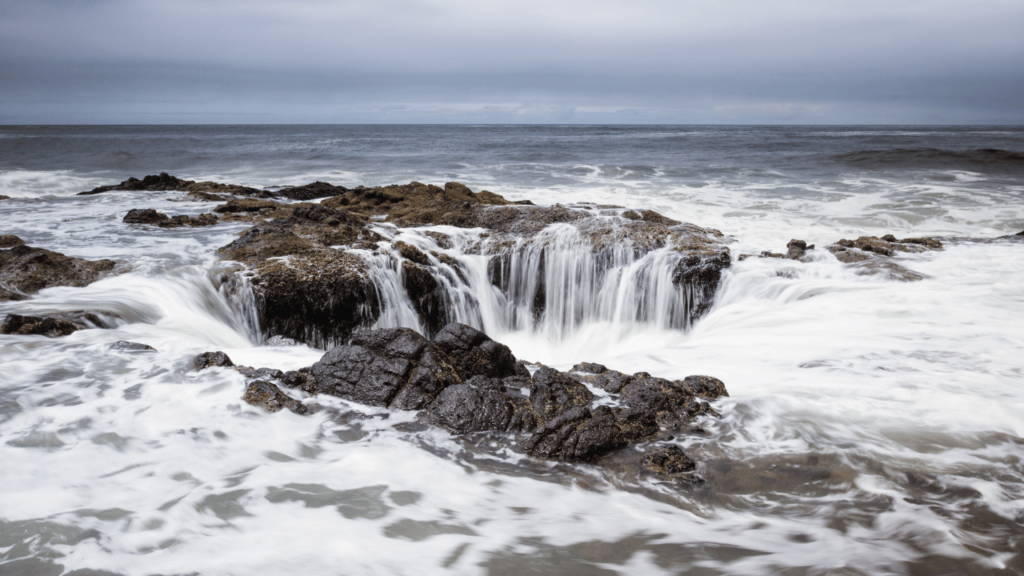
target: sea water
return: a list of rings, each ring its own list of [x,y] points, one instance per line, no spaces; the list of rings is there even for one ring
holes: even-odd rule
[[[51,288],[26,301],[0,303],[0,315],[89,310],[110,317],[116,326],[60,338],[0,335],[0,574],[834,574],[1024,574],[1024,242],[995,238],[1024,230],[1024,129],[1000,127],[183,126],[179,127],[0,127],[0,195],[0,232],[70,256],[114,259],[130,270],[83,288]],[[214,253],[247,227],[237,223],[197,229],[162,229],[121,223],[132,207],[192,215],[211,210],[214,203],[181,202],[183,193],[117,192],[77,198],[75,192],[163,171],[188,179],[277,187],[320,180],[346,186],[453,181],[541,205],[593,202],[640,208],[724,232],[733,255],[711,310],[692,324],[619,312],[600,285],[565,295],[563,319],[543,325],[498,315],[478,282],[464,287],[462,316],[510,346],[517,357],[565,369],[582,360],[674,379],[704,373],[724,380],[731,396],[714,404],[723,417],[702,423],[708,434],[677,439],[698,464],[703,485],[639,479],[615,467],[535,461],[486,436],[465,438],[412,426],[416,413],[391,412],[323,396],[326,410],[311,416],[265,413],[240,401],[245,378],[230,369],[189,370],[189,358],[200,352],[223,349],[237,364],[293,370],[316,362],[322,349],[263,346],[250,303],[228,287],[237,268]],[[926,277],[916,283],[858,274],[821,248],[836,239],[886,235],[943,237],[944,250],[897,255],[896,262]],[[818,245],[807,262],[735,256],[782,250],[793,237]],[[415,325],[397,295],[379,325]],[[150,344],[157,354],[132,354],[107,350],[118,339]],[[571,232],[552,230],[571,261]]]

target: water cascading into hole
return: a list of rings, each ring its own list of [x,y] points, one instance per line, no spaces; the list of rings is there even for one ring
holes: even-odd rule
[[[517,239],[456,235],[440,246],[435,235],[424,229],[383,230],[381,235],[416,246],[429,260],[429,266],[410,265],[391,242],[382,245],[392,249],[368,257],[372,277],[377,286],[382,312],[374,327],[410,327],[429,334],[450,321],[461,322],[494,334],[528,331],[559,342],[591,323],[608,323],[612,329],[647,328],[686,330],[710,307],[717,284],[717,274],[710,280],[701,273],[701,261],[687,262],[687,255],[663,245],[642,245],[625,238],[596,247],[592,239],[571,224],[555,224],[530,237]],[[410,297],[410,274],[423,274],[427,269],[436,288],[421,298]],[[426,297],[442,301],[429,312],[423,310]]]

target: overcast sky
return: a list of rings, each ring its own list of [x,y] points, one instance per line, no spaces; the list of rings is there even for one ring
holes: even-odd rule
[[[704,0],[289,0],[0,0],[0,123],[792,123],[1024,123],[1024,0]]]

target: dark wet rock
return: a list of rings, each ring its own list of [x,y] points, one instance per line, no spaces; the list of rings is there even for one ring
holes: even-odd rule
[[[466,281],[466,271],[454,257],[438,252],[428,253],[403,241],[394,242],[395,254],[377,246],[382,237],[368,227],[379,220],[399,226],[443,225],[490,230],[464,249],[468,253],[488,256],[491,279],[504,294],[511,292],[509,267],[517,254],[530,248],[536,234],[553,223],[575,225],[584,241],[591,243],[595,261],[605,267],[625,242],[639,257],[652,250],[669,248],[674,261],[671,281],[694,296],[687,299],[685,313],[672,317],[683,329],[706,312],[713,303],[723,270],[732,262],[722,232],[680,223],[648,210],[630,211],[617,207],[564,205],[543,207],[514,204],[488,191],[476,193],[460,183],[447,183],[444,188],[414,182],[407,185],[351,189],[316,204],[286,204],[253,198],[235,198],[215,209],[225,220],[256,221],[257,225],[221,251],[224,256],[246,264],[264,329],[314,346],[329,347],[346,342],[355,330],[372,325],[380,314],[381,297],[370,277],[366,253],[394,258],[401,273],[402,283],[428,335],[432,335],[453,320],[444,286],[446,281]],[[541,281],[530,299],[535,315],[543,314],[546,288]],[[448,234],[429,232],[444,250],[453,246]]]
[[[346,187],[332,185],[328,183],[318,181],[305,185],[280,189],[275,194],[276,196],[283,197],[295,200],[306,201],[337,196],[347,193],[349,191]]]
[[[255,368],[247,366],[236,366],[235,369],[248,379],[279,380],[284,377],[284,373],[280,370],[272,368]]]
[[[293,339],[284,337],[279,335],[275,335],[267,339],[264,345],[272,347],[283,347],[296,346],[298,343]]]
[[[669,440],[673,434],[695,433],[694,419],[718,415],[706,400],[728,395],[722,382],[710,376],[690,376],[679,382],[655,377],[643,372],[628,376],[594,363],[579,364],[568,374],[541,365],[531,377],[524,364],[515,360],[505,348],[482,333],[467,326],[452,324],[441,330],[432,342],[411,329],[370,330],[355,333],[350,344],[333,348],[310,368],[286,373],[239,368],[247,376],[260,379],[249,386],[256,404],[278,409],[288,404],[267,381],[277,378],[284,386],[314,394],[329,394],[360,403],[396,409],[422,409],[421,421],[459,434],[488,432],[526,435],[518,446],[530,455],[546,459],[593,463],[616,451],[639,442]],[[598,402],[584,383],[602,382],[619,393]],[[672,470],[682,467],[683,458],[668,458],[660,465]]]
[[[309,370],[318,391],[366,404],[410,410],[425,408],[444,388],[462,382],[449,356],[421,335],[410,329],[390,329],[360,332],[353,337],[351,345],[339,346],[328,352]]]
[[[807,250],[814,249],[814,245],[808,245],[804,240],[792,239],[787,245],[787,252],[786,257],[795,260],[799,260],[805,256]]]
[[[306,405],[282,392],[279,388],[272,383],[261,380],[257,380],[249,383],[243,395],[243,400],[251,405],[262,408],[268,412],[277,412],[286,408],[296,414],[307,414],[312,411]]]
[[[533,375],[530,393],[530,401],[535,412],[545,421],[554,418],[563,412],[574,407],[587,405],[593,398],[593,393],[577,380],[567,375],[545,366],[539,370]]]
[[[184,190],[189,185],[195,182],[183,180],[165,173],[161,173],[158,175],[153,175],[145,176],[142,180],[132,177],[116,185],[109,185],[98,187],[92,190],[84,192],[81,192],[77,195],[93,195],[106,192],[115,191],[161,191]]]
[[[241,237],[219,250],[224,257],[245,264],[256,303],[264,336],[278,335],[318,347],[327,348],[347,341],[355,330],[371,325],[380,313],[378,292],[369,274],[366,262],[357,255],[331,247],[341,245],[373,249],[379,236],[364,227],[365,217],[328,209],[302,211],[293,208],[288,217],[258,224],[242,233]],[[338,221],[335,226],[323,223],[331,218]]]
[[[4,195],[0,195],[0,200],[9,200],[11,197]]]
[[[669,446],[657,449],[647,454],[644,458],[642,464],[643,468],[656,474],[669,475],[686,474],[694,471],[696,467],[695,462],[689,457],[684,452],[678,445],[671,445]]]
[[[79,193],[78,195],[92,195],[114,191],[148,191],[152,192],[181,191],[188,192],[188,197],[201,201],[224,201],[233,196],[259,197],[266,198],[275,196],[271,192],[242,186],[210,182],[198,182],[180,179],[164,172],[157,175],[150,175],[140,179],[132,177],[118,184],[102,186],[89,191]]]
[[[434,338],[434,344],[454,360],[456,368],[461,378],[465,380],[477,375],[495,378],[503,378],[517,375],[516,360],[508,347],[493,340],[482,332],[464,324],[452,323],[444,327]]]
[[[82,287],[98,280],[115,268],[115,262],[108,260],[91,261],[72,257],[40,248],[35,248],[23,244],[19,244],[7,249],[0,249],[0,300],[18,300],[45,288],[60,286]]]
[[[110,350],[132,352],[156,352],[156,349],[151,346],[145,344],[127,341],[119,341],[112,344],[108,349]]]
[[[219,221],[213,214],[205,213],[193,218],[186,215],[181,215],[170,217],[153,209],[133,209],[124,217],[123,222],[130,224],[143,224],[154,225],[165,228],[182,227],[186,226],[191,227],[197,227],[214,225]]]
[[[153,209],[132,209],[127,214],[122,221],[131,224],[157,224],[168,220],[168,216]]]
[[[224,352],[218,351],[213,352],[207,352],[200,354],[193,359],[193,367],[197,370],[201,370],[212,367],[233,367],[234,365],[230,358]]]
[[[0,334],[19,335],[41,335],[53,338],[68,335],[84,328],[83,326],[64,319],[49,317],[22,316],[15,314],[9,314],[0,327]]]
[[[19,245],[26,244],[23,240],[17,236],[13,235],[6,234],[4,235],[0,235],[0,248],[10,248]]]
[[[487,431],[504,431],[509,429],[516,411],[511,398],[506,395],[506,389],[501,380],[479,376],[475,376],[465,383],[451,386],[443,389],[428,409],[426,420],[428,423],[445,428],[454,433],[461,433]]]

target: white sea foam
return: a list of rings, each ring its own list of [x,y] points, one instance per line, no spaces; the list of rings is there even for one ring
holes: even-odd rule
[[[0,314],[94,309],[121,319],[112,330],[86,330],[61,338],[0,336],[0,480],[3,498],[0,522],[0,533],[31,535],[3,543],[65,566],[122,573],[281,574],[507,573],[591,571],[662,574],[699,570],[735,574],[836,572],[870,574],[928,571],[930,556],[991,570],[1020,566],[1011,540],[1024,514],[1024,475],[1018,460],[1024,436],[1024,331],[1018,319],[1024,316],[1024,245],[1013,243],[950,243],[940,252],[897,255],[898,263],[927,276],[910,284],[857,274],[820,248],[829,241],[871,234],[993,236],[1024,230],[1024,190],[1019,186],[985,187],[983,181],[911,182],[856,177],[803,184],[709,181],[696,188],[653,179],[628,185],[588,167],[573,184],[539,187],[498,185],[483,173],[464,180],[515,199],[599,202],[650,208],[677,219],[719,229],[734,238],[733,255],[780,249],[794,236],[819,245],[808,263],[750,257],[727,270],[714,308],[688,331],[657,323],[616,323],[616,316],[586,315],[568,331],[526,329],[482,305],[475,308],[519,357],[566,369],[578,361],[597,361],[624,372],[645,371],[668,378],[708,373],[724,380],[732,396],[715,404],[724,418],[706,422],[707,435],[680,439],[709,483],[698,489],[625,479],[599,468],[541,463],[437,430],[403,432],[415,414],[370,409],[329,397],[312,399],[328,408],[312,416],[264,413],[240,401],[244,379],[231,369],[187,370],[190,355],[222,349],[238,364],[294,369],[314,363],[322,352],[306,347],[261,347],[241,303],[228,298],[213,250],[229,241],[243,226],[181,231],[126,227],[119,219],[135,206],[191,215],[209,208],[139,193],[37,200],[91,187],[75,175],[16,177],[39,186],[0,208],[5,232],[70,255],[121,260],[132,270],[83,288],[55,288],[28,301],[0,303]],[[481,262],[453,250],[476,276],[461,289],[467,320],[490,284]],[[440,251],[418,232],[382,227],[387,245],[398,239]],[[158,353],[130,354],[106,350],[116,339],[150,343]],[[414,314],[395,305],[385,324],[409,324]],[[478,232],[441,228],[468,245]],[[400,272],[382,259],[380,273],[395,283]]]

